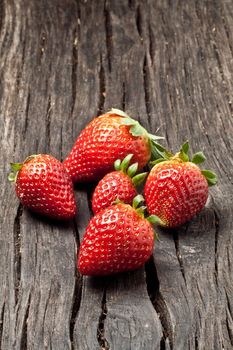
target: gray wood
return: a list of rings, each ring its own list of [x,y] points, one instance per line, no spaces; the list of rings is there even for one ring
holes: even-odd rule
[[[110,1],[72,0],[60,1],[0,0],[0,171],[0,189],[2,196],[0,211],[0,349],[103,349],[128,350],[173,349],[177,350],[196,349],[233,349],[233,237],[232,233],[233,195],[232,187],[233,101],[233,5],[231,1],[176,1],[148,0]],[[144,268],[136,272],[103,278],[80,277],[76,267],[76,253],[91,216],[90,201],[93,186],[79,186],[75,189],[79,211],[75,221],[62,225],[33,215],[20,206],[6,175],[11,161],[22,161],[28,154],[49,152],[59,159],[64,160],[81,129],[95,116],[112,107],[123,108],[154,133],[159,127],[159,133],[166,136],[167,145],[175,151],[184,140],[189,139],[193,151],[203,150],[208,157],[205,167],[214,169],[219,177],[219,184],[211,190],[206,208],[190,222],[177,230],[159,230],[159,241],[155,243],[154,254]]]

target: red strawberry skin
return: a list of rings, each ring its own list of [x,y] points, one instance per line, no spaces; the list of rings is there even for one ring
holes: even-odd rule
[[[151,224],[145,219],[139,216],[135,209],[128,205],[124,204],[116,204],[100,211],[97,215],[92,218],[87,228],[80,248],[78,260],[78,268],[81,274],[86,275],[107,275],[136,269],[142,266],[149,258],[153,251],[154,233]]]
[[[57,219],[70,219],[74,217],[76,213],[76,205],[74,195],[72,182],[62,163],[50,155],[43,154],[39,154],[24,163],[21,169],[19,170],[16,181],[16,193],[21,203],[26,207],[35,212]]]
[[[73,182],[79,182],[98,181],[107,173],[114,170],[114,161],[117,159],[122,159],[130,153],[134,154],[131,163],[138,162],[139,166],[139,170],[143,168],[151,157],[151,150],[149,140],[146,136],[134,136],[129,132],[130,126],[122,124],[124,118],[114,114],[107,114],[94,118],[85,128],[78,137],[70,153],[64,162],[64,165],[71,177]]]
[[[165,226],[170,227],[176,227],[188,221],[203,208],[207,200],[208,194],[208,184],[206,179],[202,174],[198,166],[190,162],[182,162],[175,160],[170,160],[159,163],[153,167],[147,179],[144,190],[146,204],[150,214],[156,215],[163,221]]]
[[[92,201],[92,208],[94,215],[102,209],[110,206],[118,199],[122,201],[126,204],[132,204],[133,199],[137,194],[136,188],[134,186],[131,178],[127,175],[120,171],[116,171],[106,174],[103,179],[99,182],[93,194]]]

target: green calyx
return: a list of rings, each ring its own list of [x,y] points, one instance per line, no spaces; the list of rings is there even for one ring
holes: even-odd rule
[[[120,171],[129,176],[132,180],[134,186],[136,187],[140,185],[145,179],[148,173],[147,172],[141,173],[136,175],[138,168],[138,163],[134,163],[131,165],[129,165],[131,160],[133,156],[133,154],[129,154],[121,161],[122,160],[118,159],[114,162],[114,167],[116,171]]]
[[[11,168],[11,172],[8,175],[8,180],[11,182],[16,182],[18,174],[21,169],[25,163],[36,157],[38,155],[30,155],[32,156],[28,156],[23,163],[10,163]]]
[[[201,170],[202,175],[205,177],[208,183],[208,185],[209,187],[214,186],[217,182],[217,175],[213,172],[209,170],[204,169],[206,170]]]
[[[165,226],[164,222],[157,216],[155,215],[151,215],[145,218],[145,211],[147,208],[146,206],[142,205],[141,204],[145,201],[143,196],[140,194],[138,194],[138,195],[134,197],[132,204],[132,208],[137,212],[138,216],[142,218],[147,220],[151,225],[156,225]],[[118,199],[116,199],[114,203],[115,204],[123,204],[125,203]],[[154,239],[158,239],[158,236],[154,229]]]
[[[143,201],[144,203],[144,198],[143,196],[139,194],[133,200],[132,206],[136,211],[139,216],[146,219],[149,223],[153,225],[157,225],[164,226],[164,223],[158,216],[154,215],[150,215],[150,216],[145,218],[145,214],[146,206],[139,206]],[[158,237],[156,232],[154,232],[154,236],[157,240]]]
[[[11,172],[8,175],[8,180],[11,182],[16,182],[18,173],[21,168],[22,168],[23,164],[24,163],[10,163],[11,168]]]
[[[179,151],[175,154],[173,154],[165,149],[164,147],[157,143],[154,143],[154,156],[155,160],[151,162],[150,163],[150,164],[155,165],[161,162],[163,162],[169,160],[176,160],[180,162],[191,162],[197,165],[203,163],[206,159],[206,158],[203,152],[198,152],[193,155],[191,159],[190,160],[189,153],[189,143],[187,140],[181,147]],[[209,186],[214,186],[217,182],[217,175],[213,172],[209,170],[201,170],[202,175],[203,174],[207,181]]]
[[[132,135],[136,137],[140,136],[144,136],[145,137],[149,140],[151,148],[151,152],[153,147],[153,142],[158,140],[160,139],[164,139],[164,137],[158,136],[148,133],[146,129],[137,121],[132,118],[123,111],[122,111],[118,109],[112,108],[111,111],[107,112],[109,114],[115,114],[121,117],[122,117],[122,119],[121,123],[130,127],[129,130]]]

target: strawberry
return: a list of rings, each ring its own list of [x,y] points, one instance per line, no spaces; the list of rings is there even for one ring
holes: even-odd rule
[[[178,153],[174,155],[167,151],[158,144],[157,152],[162,156],[154,162],[154,166],[150,172],[147,179],[144,190],[145,198],[149,213],[157,215],[163,221],[163,226],[170,227],[176,227],[188,221],[204,207],[208,196],[208,186],[216,185],[217,179],[215,174],[208,170],[200,170],[197,164],[202,163],[206,158],[202,152],[195,153],[191,162],[188,155],[189,145],[187,141]]]
[[[136,186],[137,186],[143,182],[147,174],[148,173],[143,173],[135,175],[137,171],[138,167],[138,163],[135,163],[129,166],[130,161],[134,155],[132,154],[127,155],[121,163],[120,159],[116,160],[114,164],[115,168],[115,171],[108,173],[98,184],[93,194],[92,201],[92,209],[95,214],[102,209],[107,207],[113,204],[117,199],[124,202],[126,204],[132,204],[133,199],[137,194]]]
[[[145,166],[151,157],[153,149],[153,143],[155,139],[162,138],[150,134],[136,121],[120,110],[112,109],[112,111],[93,119],[84,129],[78,137],[70,153],[64,161],[64,165],[71,177],[73,182],[80,182],[97,181],[101,179],[104,175],[113,170],[114,160],[119,159],[123,160],[129,152],[133,154],[132,162],[137,162],[139,170]]]
[[[76,213],[76,207],[73,189],[73,185],[71,180],[62,163],[50,155],[45,154],[31,155],[22,163],[11,163],[12,172],[9,175],[9,180],[16,183],[16,187],[15,188],[17,196],[22,204],[33,211],[52,218],[59,219],[69,219],[74,217]]]
[[[152,216],[146,219],[144,217],[143,211],[145,207],[138,208],[138,204],[142,201],[143,197],[139,195],[133,199],[133,207],[127,204],[119,203],[103,209],[92,218],[87,228],[82,242],[80,248],[78,260],[78,268],[81,274],[86,275],[107,275],[115,273],[137,269],[143,265],[149,258],[152,253],[154,238],[154,232],[151,223],[156,222],[158,218]]]

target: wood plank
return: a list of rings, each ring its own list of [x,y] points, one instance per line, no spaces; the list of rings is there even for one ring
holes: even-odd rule
[[[232,271],[227,252],[232,246],[232,230],[231,223],[232,209],[232,182],[230,178],[232,171],[232,157],[228,158],[229,151],[232,147],[232,111],[231,107],[232,91],[232,57],[230,35],[232,35],[232,22],[229,18],[229,3],[199,2],[175,2],[153,2],[150,12],[151,20],[151,35],[154,39],[154,53],[152,57],[152,66],[148,71],[152,92],[149,97],[152,101],[156,95],[156,112],[162,123],[165,115],[165,125],[160,129],[166,133],[169,146],[175,149],[181,143],[190,138],[192,150],[203,149],[208,157],[207,166],[214,169],[219,176],[220,181],[217,187],[210,190],[210,200],[205,210],[181,229],[170,233],[170,237],[165,233],[160,234],[159,247],[155,248],[155,263],[160,284],[160,292],[167,309],[164,325],[164,331],[174,349],[202,349],[225,348],[230,349],[232,345],[232,316],[224,291],[227,285],[228,300],[232,300]],[[229,33],[223,23],[230,20]],[[175,252],[177,257],[178,265],[174,264]],[[226,271],[227,278],[224,277]]]
[[[63,115],[69,116],[72,98],[71,91],[71,82],[66,78],[72,75],[73,26],[67,26],[75,15],[75,4],[66,2],[62,5],[55,2],[48,4],[44,2],[1,1],[2,16],[1,37],[1,125],[4,126],[1,136],[2,145],[1,160],[3,167],[1,186],[5,205],[1,209],[1,215],[4,219],[1,231],[2,249],[1,254],[4,258],[1,274],[1,305],[6,305],[1,313],[3,324],[1,335],[1,349],[42,349],[46,348],[71,349],[70,324],[75,287],[75,259],[76,251],[73,225],[64,226],[39,219],[18,207],[13,188],[8,184],[6,175],[11,161],[21,161],[29,154],[41,152],[49,152],[62,159],[62,131],[66,136],[66,120]],[[58,21],[53,23],[54,15]]]

